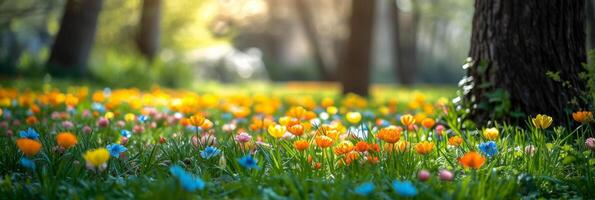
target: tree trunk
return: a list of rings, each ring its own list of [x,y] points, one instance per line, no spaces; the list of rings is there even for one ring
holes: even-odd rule
[[[588,49],[594,49],[595,47],[595,0],[586,0],[587,2],[586,10],[587,18],[587,25],[588,43]]]
[[[363,96],[368,96],[369,83],[370,79],[370,53],[372,41],[373,19],[374,17],[375,1],[359,0],[352,0],[352,14],[350,18],[350,35],[347,41],[345,55],[340,66],[341,81],[344,94],[351,93],[357,94]]]
[[[393,20],[394,36],[393,41],[394,45],[393,50],[396,56],[393,56],[394,62],[394,71],[399,82],[404,85],[411,85],[415,82],[417,62],[417,38],[419,18],[419,10],[415,7],[410,13],[401,12],[396,5],[391,5],[391,13]],[[415,0],[411,2],[415,5]]]
[[[581,95],[585,95],[586,82],[578,74],[585,71],[581,64],[586,61],[585,44],[585,1],[581,0],[476,0],[469,55],[472,61],[466,65],[468,75],[462,83],[465,103],[469,103],[471,110],[470,116],[476,123],[484,123],[491,119],[502,119],[523,124],[527,116],[534,116],[538,114],[546,114],[552,116],[557,123],[563,123],[569,119],[569,112],[583,108],[587,105]],[[525,116],[518,116],[523,112]]]
[[[336,80],[334,73],[330,73],[329,66],[326,65],[318,35],[313,21],[311,16],[311,12],[305,0],[293,0],[301,23],[304,28],[306,34],[306,38],[308,39],[311,49],[313,52],[314,59],[316,63],[320,75],[324,81],[332,81]]]
[[[94,38],[96,29],[98,16],[101,10],[102,0],[68,0],[65,7],[59,31],[54,42],[48,62],[49,72],[55,76],[82,76],[86,74],[87,68],[87,61],[94,42]]]
[[[155,58],[159,50],[160,38],[160,26],[161,4],[161,0],[143,0],[142,12],[139,24],[139,31],[137,35],[136,42],[137,47],[141,54],[151,61]]]

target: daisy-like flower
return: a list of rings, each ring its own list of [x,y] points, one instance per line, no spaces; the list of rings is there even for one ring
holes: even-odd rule
[[[132,132],[124,129],[120,131],[120,135],[123,137],[130,138],[132,136]]]
[[[243,167],[247,169],[257,169],[261,168],[257,165],[258,160],[253,158],[251,155],[247,155],[243,157],[238,159],[238,163]]]
[[[65,149],[71,148],[72,147],[77,144],[77,139],[75,135],[69,132],[61,132],[63,133],[59,133],[56,137],[56,140],[57,144]]]
[[[221,153],[221,149],[220,151],[218,148],[211,146],[209,146],[204,149],[204,150],[200,152],[200,156],[204,159],[209,159],[218,155]]]
[[[19,136],[22,138],[26,138],[30,139],[35,140],[39,138],[39,133],[38,133],[34,130],[35,129],[29,128],[25,131],[19,131]]]
[[[180,185],[187,191],[192,192],[196,191],[197,190],[202,190],[205,188],[205,184],[203,180],[199,177],[194,176],[186,171],[181,167],[177,165],[173,165],[175,166],[170,167],[170,173],[179,180]]]
[[[495,142],[493,141],[489,141],[487,142],[486,142],[479,144],[479,148],[486,156],[491,157],[497,154],[498,152],[497,146]]]
[[[106,148],[109,152],[110,155],[116,158],[119,158],[121,154],[127,151],[127,148],[125,146],[118,144],[114,143],[106,146]]]

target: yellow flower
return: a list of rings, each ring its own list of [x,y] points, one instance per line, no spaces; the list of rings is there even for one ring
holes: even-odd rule
[[[417,153],[424,155],[425,155],[431,152],[434,146],[434,144],[430,142],[426,141],[424,141],[415,145],[415,149]]]
[[[407,127],[415,123],[415,119],[412,115],[408,114],[403,115],[400,119],[401,123]]]
[[[190,124],[194,126],[199,127],[203,125],[206,119],[203,115],[199,114],[194,114],[196,115],[191,116],[189,119]]]
[[[109,112],[105,113],[104,117],[109,120],[109,119],[113,119],[115,115],[113,112]]]
[[[326,110],[328,114],[333,115],[337,113],[338,112],[338,108],[334,106],[328,106]]]
[[[346,115],[346,117],[347,121],[353,124],[356,124],[360,122],[362,118],[362,115],[358,112],[348,112]]]
[[[286,131],[286,127],[282,125],[270,125],[268,128],[268,133],[272,136],[276,138],[282,138]]]
[[[135,120],[136,118],[134,114],[133,113],[130,113],[126,114],[124,118],[125,118],[125,121],[130,122]]]
[[[487,128],[489,129],[485,129],[483,132],[484,137],[488,139],[489,140],[496,140],[498,138],[499,134],[499,133],[498,129],[494,128]]]
[[[104,148],[97,148],[99,149],[90,150],[86,152],[83,156],[86,161],[88,166],[99,167],[105,164],[109,159],[110,155],[108,150]]]
[[[539,114],[534,118],[532,118],[532,122],[535,127],[539,129],[546,129],[551,125],[553,121],[552,117],[545,115]]]

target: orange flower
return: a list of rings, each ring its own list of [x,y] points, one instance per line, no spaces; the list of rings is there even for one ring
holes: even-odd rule
[[[196,114],[190,117],[188,123],[189,121],[190,125],[192,125],[198,127],[202,126],[205,121],[206,118],[202,115],[200,114]]]
[[[422,126],[423,126],[428,129],[432,128],[435,124],[435,120],[431,118],[426,118],[421,121]]]
[[[288,129],[289,132],[296,136],[301,136],[304,132],[304,126],[300,124],[294,124],[296,125],[289,126]]]
[[[423,141],[415,145],[415,149],[417,153],[424,155],[429,154],[432,150],[434,146],[434,144],[430,142],[427,141]]]
[[[307,111],[307,110],[300,106],[296,107],[293,107],[287,111],[286,115],[290,117],[293,117],[298,119],[302,119],[305,115]]]
[[[349,141],[341,141],[338,146],[333,150],[335,150],[335,154],[340,155],[345,154],[352,151],[354,148],[353,144]]]
[[[327,136],[317,136],[315,140],[316,143],[318,147],[323,148],[327,148],[331,146],[333,142],[333,139]]]
[[[466,154],[462,157],[458,158],[458,160],[465,168],[469,168],[478,169],[482,166],[486,158],[484,157],[480,154],[476,152],[472,151],[471,152],[465,153]]]
[[[369,147],[368,145],[370,151],[377,152],[381,151],[380,150],[380,146],[376,143],[371,143],[373,144],[369,144]]]
[[[359,153],[355,152],[352,152],[345,154],[344,160],[346,165],[352,164],[351,163],[359,158]]]
[[[28,125],[32,125],[37,123],[38,121],[36,117],[34,116],[29,116],[28,118],[27,116],[26,122]]]
[[[367,158],[367,161],[371,164],[375,164],[379,163],[379,159],[378,157],[369,155]]]
[[[377,137],[380,139],[388,143],[394,143],[398,141],[399,141],[402,130],[402,128],[400,127],[394,126],[390,126],[388,127],[383,128],[378,132]]]
[[[361,152],[366,152],[368,149],[369,148],[367,143],[365,141],[361,141],[357,143],[356,142],[355,149],[356,151]]]
[[[415,123],[415,119],[412,115],[408,114],[403,115],[400,119],[401,122],[404,126],[408,127],[413,124]]]
[[[448,143],[451,145],[456,147],[461,145],[463,143],[463,139],[459,136],[453,136],[448,139]]]
[[[33,156],[37,154],[40,151],[42,144],[36,140],[29,139],[25,138],[21,138],[16,141],[17,148],[18,147],[19,148],[21,152],[22,152],[27,156]]]
[[[201,126],[200,126],[203,130],[207,130],[213,127],[214,124],[209,119],[205,119]]]
[[[308,141],[304,140],[298,140],[294,142],[294,146],[298,151],[302,151],[306,150],[309,146],[309,145]]]
[[[56,140],[58,145],[66,149],[73,147],[76,143],[77,145],[77,140],[76,136],[71,133],[67,132],[62,132],[57,135]]]
[[[572,113],[572,116],[575,121],[582,123],[587,123],[591,121],[593,119],[592,112],[588,111],[579,111]]]
[[[390,153],[391,153],[394,151],[401,152],[405,152],[409,146],[409,142],[405,141],[400,141],[394,144],[388,143],[384,145],[384,150]]]

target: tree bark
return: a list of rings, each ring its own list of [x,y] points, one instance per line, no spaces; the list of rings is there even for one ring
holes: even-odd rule
[[[476,0],[469,55],[472,61],[467,66],[467,76],[462,83],[465,102],[471,107],[470,116],[476,123],[484,123],[491,119],[502,119],[523,124],[527,116],[534,116],[538,114],[546,114],[552,116],[557,123],[562,123],[568,120],[570,112],[586,107],[586,102],[580,99],[585,93],[586,82],[578,77],[585,69],[580,65],[586,61],[585,44],[585,0],[550,0],[546,1],[538,0]],[[526,114],[515,118],[511,118],[510,111],[516,111]],[[496,116],[492,113],[501,111],[509,111],[507,115]],[[545,74],[549,72],[558,73],[559,79]],[[499,110],[494,110],[494,106],[498,107]]]
[[[317,66],[319,72],[321,76],[323,81],[332,81],[337,80],[333,73],[330,72],[329,67],[326,63],[324,58],[321,45],[318,34],[317,34],[315,26],[311,16],[311,12],[305,0],[293,0],[301,23],[304,28],[306,34],[306,38],[307,38],[310,44],[311,49],[313,52],[314,59]]]
[[[595,0],[586,0],[587,2],[586,10],[587,18],[587,25],[588,43],[588,49],[594,49],[595,47]]]
[[[411,85],[415,82],[417,62],[417,38],[419,19],[419,11],[415,5],[412,12],[407,13],[400,11],[396,4],[391,5],[391,15],[393,19],[394,36],[393,41],[394,45],[393,50],[395,54],[393,57],[394,72],[399,82],[404,85]],[[411,2],[415,4],[415,0]]]
[[[375,5],[375,1],[359,0],[352,0],[352,14],[350,18],[350,35],[347,41],[345,55],[342,60],[343,63],[340,66],[341,81],[343,88],[343,94],[352,93],[362,96],[368,96],[368,92],[370,79],[370,53],[372,41],[373,22]]]
[[[137,35],[136,42],[137,47],[141,54],[146,57],[150,61],[152,61],[158,53],[160,44],[160,32],[161,4],[161,0],[143,0],[142,12],[139,24],[139,31]]]
[[[101,10],[102,0],[68,0],[65,7],[60,28],[53,45],[49,59],[47,64],[51,75],[58,76],[82,76],[86,74],[87,70],[87,61],[93,45],[96,29],[98,16]]]

